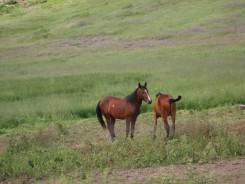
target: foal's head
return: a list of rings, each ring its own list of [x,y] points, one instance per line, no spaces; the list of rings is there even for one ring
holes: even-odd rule
[[[153,103],[152,102],[152,99],[150,97],[148,93],[147,85],[146,81],[145,84],[143,86],[139,83],[138,85],[137,94],[138,97],[143,100],[149,104]]]

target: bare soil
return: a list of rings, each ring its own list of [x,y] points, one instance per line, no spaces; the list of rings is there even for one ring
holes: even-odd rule
[[[187,40],[183,38],[175,39],[171,39],[174,35],[185,36],[189,36],[197,34],[202,35],[207,35],[211,33],[200,28],[194,28],[183,32],[174,32],[163,37],[158,39],[150,39],[128,40],[116,40],[109,36],[101,36],[81,37],[75,38],[65,39],[55,42],[55,46],[67,48],[87,48],[91,49],[108,48],[127,49],[142,48],[146,48],[166,46],[171,46],[194,45],[200,45],[214,43],[224,44],[239,43],[242,41],[239,37],[229,36],[225,38],[222,37],[218,38],[209,37],[200,39],[189,39]],[[238,27],[229,28],[222,30],[214,30],[213,33],[218,33],[222,32],[231,33],[245,33],[245,26],[236,26]]]
[[[245,183],[245,158],[235,158],[237,159],[225,160],[221,160],[209,163],[202,164],[182,165],[174,165],[163,167],[155,167],[138,169],[120,170],[115,170],[108,172],[107,176],[97,173],[95,177],[94,183],[100,183],[106,181],[109,183],[149,183],[154,182],[154,178],[158,178],[157,182],[158,181],[168,181],[168,183],[177,183],[189,178],[191,176],[195,183],[200,183],[201,181],[205,181],[205,183],[209,183],[238,184]],[[168,178],[168,180],[165,179]]]
[[[245,122],[236,122],[238,123],[228,124],[224,127],[229,131],[239,134],[244,135],[245,133]]]

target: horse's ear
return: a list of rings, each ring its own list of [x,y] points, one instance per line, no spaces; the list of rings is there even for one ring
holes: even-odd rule
[[[147,83],[145,81],[144,87],[148,86],[147,85]]]
[[[138,88],[142,87],[140,83],[138,83]]]

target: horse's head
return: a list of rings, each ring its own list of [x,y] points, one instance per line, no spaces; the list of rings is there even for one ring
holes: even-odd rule
[[[150,97],[148,93],[147,85],[146,81],[145,84],[143,86],[139,83],[138,85],[137,94],[138,97],[143,100],[149,104],[153,103],[152,102],[152,99]]]

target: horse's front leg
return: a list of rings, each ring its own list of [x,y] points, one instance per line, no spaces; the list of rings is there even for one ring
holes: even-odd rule
[[[111,130],[110,132],[112,140],[116,139],[114,138],[116,137],[114,128],[115,124],[115,118],[111,117],[111,128],[110,126]]]
[[[130,129],[130,119],[127,118],[126,121],[126,139],[128,137]]]
[[[134,133],[135,127],[136,118],[133,118],[131,121],[131,134],[130,138],[132,139],[134,137]]]
[[[131,133],[130,138],[133,139],[134,135],[135,121],[131,121]]]

